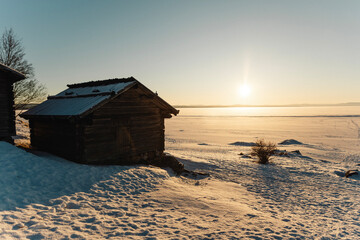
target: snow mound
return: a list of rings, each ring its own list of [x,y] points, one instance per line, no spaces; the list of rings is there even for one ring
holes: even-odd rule
[[[251,142],[246,142],[236,141],[238,142],[229,143],[229,145],[240,146],[250,147],[251,146],[255,146],[255,143]]]
[[[198,143],[198,145],[203,146],[208,146],[210,144],[204,143]]]
[[[281,145],[303,145],[303,143],[294,139],[287,139],[283,141],[277,144]]]
[[[155,168],[135,166],[93,166],[74,163],[45,153],[41,156],[34,155],[12,145],[6,142],[0,142],[0,210],[13,210],[17,208],[22,208],[30,204],[49,204],[52,200],[65,195],[69,195],[81,192],[91,192],[110,179],[118,182],[121,187],[118,191],[126,191],[127,194],[131,193],[133,194],[145,191],[152,188],[150,182],[156,180],[147,179],[156,176],[154,179],[159,180],[168,176],[166,171]],[[70,204],[67,208],[78,208],[74,204]]]

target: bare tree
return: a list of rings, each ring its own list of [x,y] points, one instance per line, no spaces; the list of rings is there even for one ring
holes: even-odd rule
[[[3,33],[0,42],[0,62],[22,73],[26,76],[26,79],[18,82],[14,84],[14,93],[15,109],[22,109],[27,104],[32,103],[36,103],[44,100],[47,94],[46,87],[42,84],[35,78],[34,69],[31,63],[24,59],[25,53],[21,40],[17,38],[17,37],[12,29],[6,30]]]

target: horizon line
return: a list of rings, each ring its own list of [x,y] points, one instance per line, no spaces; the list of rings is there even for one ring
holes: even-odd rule
[[[175,108],[221,108],[240,107],[316,107],[335,106],[360,106],[360,102],[347,102],[347,103],[323,104],[273,104],[265,105],[267,104],[261,105],[248,105],[250,104],[245,105],[241,104],[225,105],[174,105]]]

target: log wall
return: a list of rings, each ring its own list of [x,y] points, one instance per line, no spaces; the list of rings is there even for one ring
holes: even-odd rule
[[[2,72],[0,72],[0,141],[3,140],[7,141],[12,142],[11,136],[16,135],[15,126],[15,115],[13,106],[14,104],[13,95],[13,91],[11,79],[11,76],[8,75]]]
[[[79,132],[77,131],[78,127],[74,121],[53,119],[30,119],[30,126],[31,146],[35,149],[46,151],[70,160],[78,162],[81,161],[81,155],[79,143]]]
[[[161,114],[160,109],[152,103],[152,99],[143,95],[140,89],[132,89],[107,103],[93,113],[91,121],[84,128],[84,136],[83,141],[84,153],[83,157],[90,163],[102,162],[103,163],[117,163],[122,164],[131,163],[135,163],[143,159],[152,157],[163,152],[164,148],[164,119]]]

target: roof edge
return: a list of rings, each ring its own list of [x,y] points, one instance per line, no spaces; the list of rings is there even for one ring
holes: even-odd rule
[[[111,84],[120,83],[124,83],[133,81],[137,81],[133,76],[126,78],[118,78],[103,80],[90,81],[86,82],[72,84],[68,84],[67,87],[72,88],[77,88],[95,86],[101,86]]]
[[[144,89],[149,92],[153,94],[156,99],[160,101],[162,105],[168,108],[170,109],[168,110],[172,110],[169,112],[175,115],[175,116],[181,111],[176,109],[175,108],[160,97],[144,85],[138,81],[136,82]]]
[[[15,82],[25,79],[26,77],[25,75],[14,69],[1,63],[0,64],[0,70],[4,70],[5,72],[9,72],[13,75],[14,75],[15,78],[14,78],[13,82]]]
[[[105,92],[89,94],[79,95],[59,96],[55,95],[51,96],[48,96],[47,99],[62,99],[79,98],[92,97],[96,96],[100,96],[115,95],[115,92],[113,91],[109,92]]]

